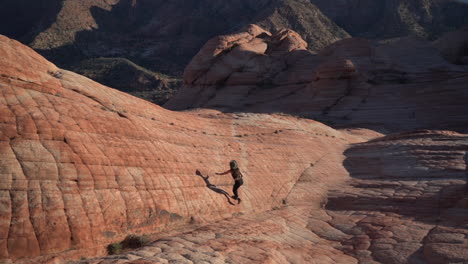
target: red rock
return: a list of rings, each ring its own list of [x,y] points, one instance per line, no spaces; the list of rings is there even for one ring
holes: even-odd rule
[[[305,44],[298,34],[290,30],[282,30],[270,36],[266,33],[261,39],[246,32],[221,37],[232,40],[229,47],[225,46],[223,41],[218,38],[211,39],[186,68],[185,83],[178,94],[166,103],[165,107],[176,110],[201,107],[230,112],[242,111],[267,113],[282,112],[327,121],[334,124],[347,125],[396,131],[407,129],[426,128],[451,129],[462,131],[467,128],[463,118],[468,111],[467,106],[464,102],[468,99],[468,94],[465,88],[468,76],[466,67],[450,64],[439,53],[430,42],[412,37],[376,42],[358,38],[340,40],[314,54],[306,50]],[[246,39],[235,39],[239,36],[251,36]],[[240,49],[247,44],[248,48]],[[209,54],[220,54],[215,57]]]
[[[410,261],[433,263],[468,261],[464,249],[467,245],[466,169],[467,135],[451,131],[420,130],[384,136],[376,132],[363,129],[336,130],[315,121],[288,116],[247,113],[228,114],[206,109],[187,112],[173,112],[99,84],[71,72],[61,70],[18,42],[0,37],[0,193],[0,261],[23,263],[59,263],[82,257],[103,256],[108,243],[120,241],[128,234],[156,233],[151,244],[141,249],[105,258],[84,260],[79,263],[218,262],[253,263],[406,263]],[[243,110],[233,99],[261,101],[246,108],[260,111],[301,111],[310,109],[338,117],[365,97],[371,106],[359,106],[351,122],[379,122],[405,128],[434,124],[464,127],[466,89],[461,89],[466,78],[460,67],[448,64],[439,56],[425,56],[436,49],[425,43],[411,38],[374,46],[364,40],[346,40],[321,55],[310,54],[290,31],[272,46],[269,41],[274,38],[253,25],[247,32],[215,39],[203,52],[211,56],[197,58],[188,71],[193,79],[184,89],[195,91],[198,101],[181,96],[191,106],[216,102]],[[226,170],[230,159],[236,159],[245,173],[245,183],[240,190],[242,203],[235,206],[228,204],[227,197],[207,188],[207,182],[195,174],[196,169],[209,176],[210,183],[230,193],[232,182],[229,176],[214,176],[215,172]],[[422,114],[406,119],[404,113],[422,108]],[[245,84],[226,85],[237,81],[228,71],[234,71]],[[391,83],[403,76],[411,82],[407,85]],[[276,94],[282,104],[262,101]],[[254,92],[248,87],[251,80],[261,80]],[[442,91],[455,97],[440,97]],[[446,119],[434,120],[443,114]],[[222,42],[230,38],[234,43]]]
[[[62,259],[103,254],[107,245],[133,233],[141,234],[173,229],[191,222],[202,223],[211,222],[240,213],[247,214],[265,211],[280,205],[304,170],[326,153],[332,145],[343,146],[353,138],[312,120],[300,120],[293,117],[252,114],[225,114],[210,110],[176,113],[99,84],[76,74],[58,68],[22,44],[0,36],[0,110],[2,114],[0,121],[0,183],[2,187],[0,193],[0,256],[1,260],[42,261],[57,261],[56,256]],[[196,168],[206,175],[211,175],[210,182],[230,193],[232,184],[231,176],[214,176],[214,172],[225,171],[231,159],[236,159],[246,173],[245,184],[240,190],[243,201],[239,206],[231,206],[224,196],[210,190],[202,179],[195,174]],[[238,35],[235,39],[246,39],[236,48],[251,51],[263,46],[263,40],[253,37],[264,32],[253,26],[248,33]],[[334,156],[342,152],[337,148]],[[232,60],[245,58],[233,56]]]
[[[341,155],[331,153],[314,162],[301,176],[287,197],[286,206],[267,212],[240,216],[201,227],[196,227],[177,234],[159,234],[159,239],[154,244],[132,253],[116,256],[114,261],[102,262],[98,259],[82,261],[85,263],[118,263],[117,259],[125,259],[134,255],[142,256],[142,260],[161,262],[176,260],[182,262],[186,259],[195,262],[199,261],[216,262],[291,263],[295,261],[301,263],[406,263],[411,260],[429,263],[466,262],[467,258],[464,249],[468,243],[466,222],[467,208],[460,208],[459,204],[464,198],[464,160],[460,153],[468,150],[466,135],[447,131],[416,131],[396,134],[375,139],[375,133],[360,130],[351,132],[370,138],[368,142],[352,145]],[[421,166],[427,166],[427,170],[420,170]],[[458,169],[452,168],[450,164],[457,165]]]
[[[327,61],[321,64],[316,68],[314,73],[316,81],[323,79],[349,79],[355,76],[357,76],[357,72],[356,68],[352,62],[353,61],[342,59],[333,60]]]
[[[199,53],[195,56],[187,67],[184,72],[184,83],[194,83],[203,74],[207,72],[209,67],[215,62],[220,54],[226,49],[231,50],[236,46],[242,44],[247,43],[251,41],[257,36],[264,33],[270,34],[259,27],[255,25],[250,25],[244,30],[246,31],[236,34],[216,37],[207,42],[202,48]]]
[[[302,38],[299,34],[289,29],[284,29],[277,32],[271,39],[269,45],[271,45],[270,53],[276,52],[291,52],[297,50],[306,50],[308,44]]]

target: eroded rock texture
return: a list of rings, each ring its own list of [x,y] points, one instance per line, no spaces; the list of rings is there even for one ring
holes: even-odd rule
[[[306,263],[468,263],[467,247],[468,243],[468,194],[466,190],[464,156],[468,150],[468,135],[445,131],[418,131],[384,137],[353,145],[341,155],[326,155],[303,173],[286,199],[288,206],[260,214],[242,216],[178,233],[167,234],[145,248],[122,255],[83,261],[78,263],[170,263],[174,261],[183,263]],[[348,178],[345,182],[336,180],[338,176]]]
[[[306,50],[306,44],[296,32],[289,30],[280,31],[272,35],[254,24],[239,33],[216,37],[208,42],[185,69],[183,86],[177,95],[166,103],[165,107],[178,110],[199,107],[219,109],[223,111],[282,112],[300,115],[337,124],[350,124],[393,131],[412,128],[441,128],[462,129],[466,120],[468,93],[466,86],[468,82],[468,68],[464,65],[454,65],[445,60],[430,42],[409,37],[387,42],[377,42],[356,38],[341,40],[323,49],[316,55]]]
[[[335,130],[318,122],[289,116],[246,113],[222,113],[215,110],[196,110],[189,112],[172,112],[59,68],[16,41],[0,36],[0,261],[24,263],[61,263],[82,257],[103,256],[108,244],[120,240],[128,234],[157,233],[149,246],[120,255],[78,261],[82,263],[411,263],[468,263],[468,191],[467,187],[468,135],[444,130],[422,130],[386,135],[364,129]],[[263,112],[275,111],[315,113],[340,119],[352,112],[349,124],[372,123],[383,130],[424,126],[454,127],[466,131],[466,71],[464,67],[450,64],[438,55],[427,56],[437,50],[426,43],[411,39],[376,45],[360,38],[338,42],[315,55],[306,51],[307,43],[296,33],[287,29],[274,34],[252,25],[245,32],[216,38],[206,45],[185,70],[186,95],[180,94],[173,105],[210,106],[228,111],[239,109]],[[245,173],[245,184],[239,189],[243,202],[238,205],[230,205],[232,178],[213,174],[226,170],[230,159],[236,159]],[[196,169],[206,178],[197,176]]]
[[[120,240],[128,233],[150,233],[190,223],[211,222],[240,213],[248,214],[265,211],[281,205],[303,172],[326,154],[339,155],[349,141],[355,142],[358,137],[344,134],[317,122],[289,117],[254,114],[224,114],[214,111],[175,113],[99,84],[79,75],[60,69],[17,41],[0,36],[0,217],[0,260],[19,260],[28,263],[32,259],[44,261],[60,253],[65,257],[91,256],[104,253],[106,244]],[[236,159],[246,174],[245,184],[241,189],[243,202],[236,206],[229,205],[227,197],[208,188],[205,181],[194,173],[198,169],[205,175],[211,175],[210,183],[231,193],[232,179],[228,176],[213,176],[215,172],[226,171],[230,159]]]
[[[466,177],[466,164],[464,158],[468,149],[468,135],[445,131],[418,131],[389,136],[351,147],[345,152],[346,158],[344,165],[352,178],[346,185],[334,189],[329,195],[326,209],[333,214],[358,217],[354,225],[339,225],[340,220],[331,220],[332,225],[352,236],[342,243],[348,247],[343,250],[349,250],[362,262],[374,261],[380,263],[464,263],[468,261],[468,255],[466,249],[468,245],[468,207],[466,202],[468,197]]]

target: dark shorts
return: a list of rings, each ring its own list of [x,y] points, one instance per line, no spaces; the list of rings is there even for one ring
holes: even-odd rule
[[[238,196],[238,191],[237,191],[240,186],[243,185],[243,180],[241,179],[239,180],[235,180],[235,182],[233,188],[234,198],[236,198],[237,200]]]

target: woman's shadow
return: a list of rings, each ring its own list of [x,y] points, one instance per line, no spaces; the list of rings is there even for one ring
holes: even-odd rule
[[[229,194],[224,190],[217,187],[209,181],[209,176],[203,176],[199,170],[197,168],[196,173],[196,175],[201,177],[204,181],[207,187],[211,190],[217,193],[222,194],[226,197],[229,204],[234,205],[236,205],[235,204],[231,202],[231,198]]]

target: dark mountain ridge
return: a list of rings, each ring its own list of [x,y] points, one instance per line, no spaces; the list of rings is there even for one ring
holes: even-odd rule
[[[88,0],[76,1],[70,0],[36,1],[22,0],[14,1],[1,0],[0,21],[0,33],[19,40],[33,48],[41,54],[61,67],[81,73],[95,80],[160,104],[163,104],[167,94],[177,88],[184,68],[207,40],[217,35],[229,34],[242,28],[249,24],[254,23],[272,32],[285,28],[289,28],[299,33],[308,44],[308,50],[317,51],[339,40],[353,36],[363,36],[373,38],[382,38],[412,35],[428,38],[434,38],[444,32],[468,24],[468,5],[452,0],[401,0],[375,1],[363,0],[355,1],[345,0],[335,1],[313,0],[239,0],[235,1],[215,0]],[[161,73],[170,77],[160,82],[159,80],[143,83],[135,81],[134,75],[125,80],[120,71],[111,65],[122,65],[122,62],[129,63],[126,67],[135,70],[144,69],[157,74]],[[149,96],[143,96],[152,86],[164,92],[164,97],[153,93]],[[117,70],[96,71],[105,62],[110,62],[106,69]],[[144,70],[135,75],[146,76]],[[108,81],[116,78],[124,81],[113,82]],[[121,57],[126,60],[117,62]]]

